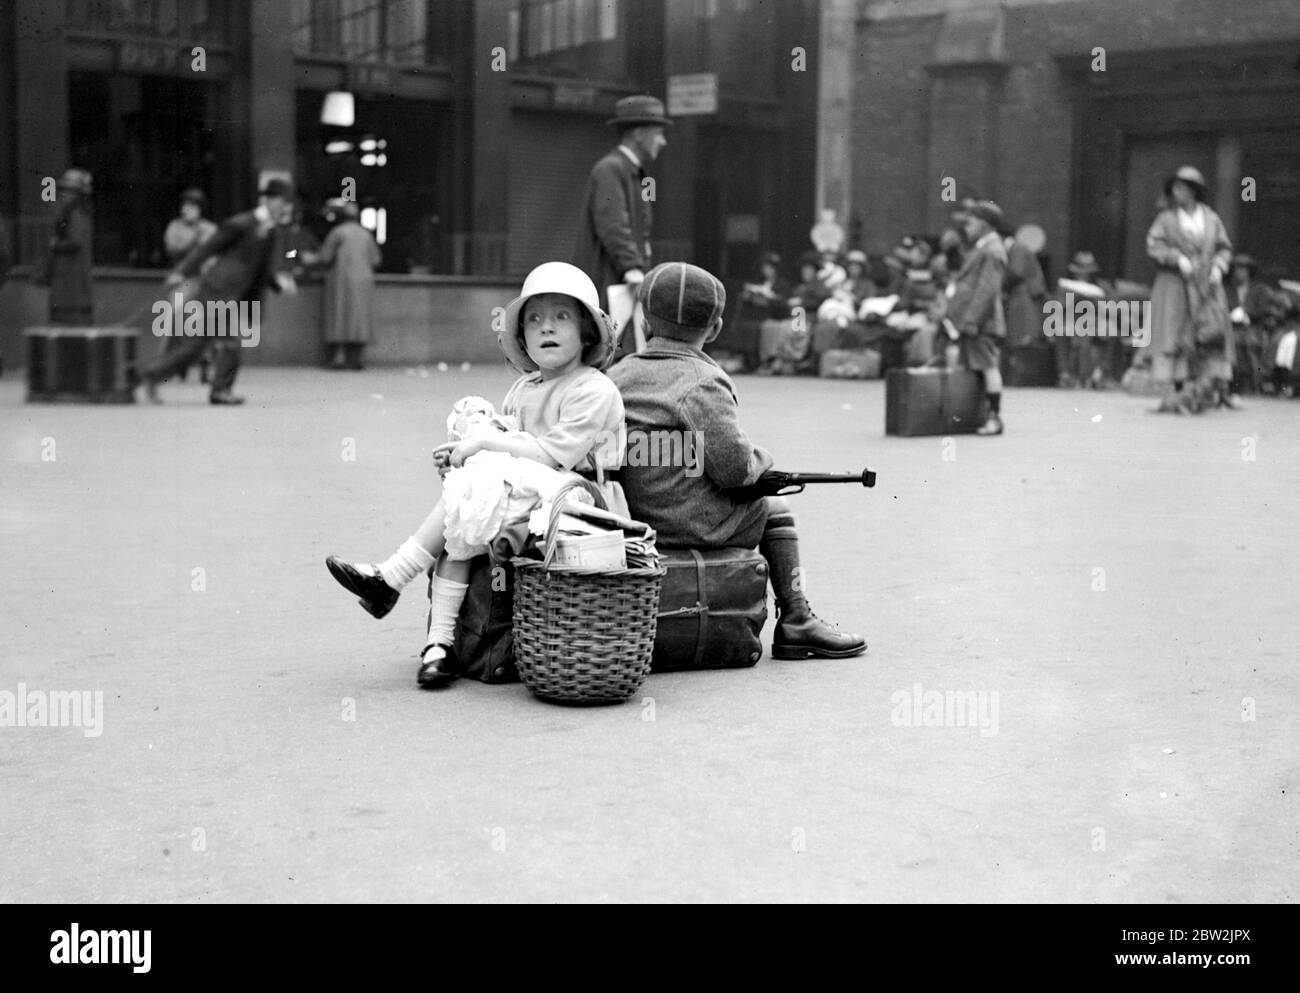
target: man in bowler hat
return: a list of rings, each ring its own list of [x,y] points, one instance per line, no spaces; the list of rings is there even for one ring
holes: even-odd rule
[[[619,144],[594,165],[584,191],[582,211],[572,262],[590,276],[600,292],[602,307],[609,309],[607,286],[624,282],[635,290],[650,267],[651,205],[642,193],[646,166],[654,161],[666,145],[665,128],[671,125],[661,101],[649,95],[635,95],[618,100],[614,117],[607,122],[618,129]]]
[[[255,209],[227,218],[207,240],[191,249],[167,278],[165,286],[173,289],[198,274],[198,289],[190,298],[204,303],[210,301],[259,303],[264,289],[296,293],[296,285],[276,252],[276,229],[291,222],[295,203],[293,185],[282,179],[272,178],[260,190],[260,203]],[[210,343],[217,348],[216,368],[212,378],[209,400],[214,405],[238,405],[245,401],[231,392],[240,364],[241,338],[209,339],[205,336],[185,337],[184,344],[157,358],[141,375],[149,401],[159,403],[157,384],[194,362]],[[211,258],[217,259],[209,266],[204,265]]]

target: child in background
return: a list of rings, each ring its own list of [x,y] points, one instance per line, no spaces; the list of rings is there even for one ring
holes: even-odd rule
[[[325,564],[338,582],[359,597],[362,607],[378,619],[393,609],[402,588],[436,562],[428,633],[417,682],[426,689],[446,686],[459,675],[451,653],[455,622],[466,594],[471,559],[486,552],[492,538],[525,522],[532,511],[578,474],[594,473],[598,466],[618,466],[624,445],[623,406],[618,390],[602,372],[614,354],[613,329],[589,277],[568,263],[548,262],[529,273],[519,296],[507,306],[497,339],[510,364],[524,373],[510,388],[503,403],[503,416],[516,419],[520,430],[471,430],[467,439],[435,448],[435,459],[450,469],[445,478],[443,495],[422,524],[389,558],[375,565],[351,564],[330,555]]]
[[[962,365],[983,375],[990,412],[985,424],[975,431],[978,436],[1002,435],[1001,406],[1002,380],[1000,370],[1001,345],[1007,334],[1002,303],[1002,290],[1008,259],[1000,232],[1005,226],[1002,210],[991,201],[980,201],[953,216],[961,222],[970,250],[965,257],[950,290],[946,321],[950,336],[960,343]]]

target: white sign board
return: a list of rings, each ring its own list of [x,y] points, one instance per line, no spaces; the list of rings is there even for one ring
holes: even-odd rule
[[[669,76],[667,83],[667,113],[669,117],[714,114],[718,111],[718,77],[716,73],[696,73]]]

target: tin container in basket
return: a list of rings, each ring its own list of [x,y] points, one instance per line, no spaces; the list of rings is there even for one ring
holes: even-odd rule
[[[591,571],[600,570],[625,569],[627,564],[622,530],[597,534],[565,535],[557,536],[555,553],[551,565],[551,570],[570,569]]]

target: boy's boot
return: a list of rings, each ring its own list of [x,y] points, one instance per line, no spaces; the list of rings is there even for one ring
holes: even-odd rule
[[[783,510],[770,514],[760,544],[760,551],[767,560],[778,612],[771,655],[775,659],[802,659],[812,657],[844,658],[861,654],[867,647],[865,639],[841,631],[817,617],[810,609],[803,591],[803,575],[799,564],[798,541],[792,515]]]

